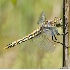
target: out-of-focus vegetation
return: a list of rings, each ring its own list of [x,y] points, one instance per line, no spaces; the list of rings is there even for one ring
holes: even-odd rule
[[[39,25],[37,25],[37,22],[41,12],[44,10],[46,11],[47,20],[48,19],[54,19],[55,15],[57,17],[62,17],[62,0],[0,0],[0,68],[58,68],[62,67],[62,45],[58,44],[57,43],[56,48],[54,52],[52,53],[48,53],[48,52],[33,45],[32,40],[26,42],[16,46],[13,48],[7,50],[3,50],[4,47],[8,44],[14,41],[15,40],[19,39],[35,30],[35,29],[39,27]],[[57,40],[61,40],[63,38],[61,37]],[[61,33],[62,31],[60,28],[59,32]]]

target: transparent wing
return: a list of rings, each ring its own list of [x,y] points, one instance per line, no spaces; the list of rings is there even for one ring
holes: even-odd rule
[[[41,11],[43,12],[41,13],[39,19],[37,23],[39,24],[43,24],[44,23],[46,19],[45,15],[45,11]]]
[[[43,33],[39,35],[33,39],[33,43],[38,47],[43,49],[44,50],[48,52],[53,52],[55,49],[54,42],[48,38],[46,34],[43,32]]]
[[[55,27],[45,27],[47,28],[43,28],[44,33],[48,36],[52,36],[58,34],[58,29]]]

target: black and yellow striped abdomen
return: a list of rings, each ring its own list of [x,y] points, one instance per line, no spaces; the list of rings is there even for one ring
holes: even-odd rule
[[[21,43],[31,39],[38,35],[42,32],[42,27],[40,27],[34,31],[30,34],[29,34],[21,39],[18,40],[11,43],[7,45],[4,49],[6,49],[16,46],[17,44],[21,44]]]

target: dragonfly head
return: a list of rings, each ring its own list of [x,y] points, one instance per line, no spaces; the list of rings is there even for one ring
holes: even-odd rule
[[[62,19],[57,17],[55,17],[54,20],[54,25],[57,27],[62,27]]]

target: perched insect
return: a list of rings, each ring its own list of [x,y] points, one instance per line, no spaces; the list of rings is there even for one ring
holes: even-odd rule
[[[7,49],[16,46],[18,44],[22,43],[23,42],[27,41],[27,40],[33,39],[33,42],[35,43],[36,46],[41,47],[48,50],[52,50],[55,47],[55,43],[59,43],[63,45],[63,43],[57,42],[57,40],[55,35],[61,35],[58,33],[58,29],[57,28],[62,26],[61,23],[62,23],[62,19],[61,19],[57,17],[54,18],[55,19],[50,21],[49,19],[47,22],[46,17],[45,17],[45,12],[43,11],[40,16],[40,17],[37,23],[40,24],[40,27],[34,31],[31,34],[29,34],[28,35],[22,38],[23,38],[13,42],[8,45],[4,49]],[[51,37],[51,39],[49,39]],[[49,37],[49,38],[48,38]],[[54,40],[55,39],[55,40]]]
[[[56,28],[64,26],[62,24],[62,19],[57,17],[54,18],[54,20],[49,20],[47,21],[45,16],[45,12],[43,11],[41,14],[37,23],[41,25],[42,27],[42,33],[34,38],[33,40],[36,45],[37,46],[41,47],[48,51],[54,51],[55,47],[55,43],[59,43],[63,45],[64,44],[58,41],[57,40],[56,36],[54,35],[62,35],[64,34],[59,34],[58,31],[58,29]],[[52,40],[49,39],[50,37],[51,39]],[[39,35],[39,39],[38,37]],[[36,37],[36,41],[35,39]],[[38,41],[39,41],[39,42],[38,43]]]

